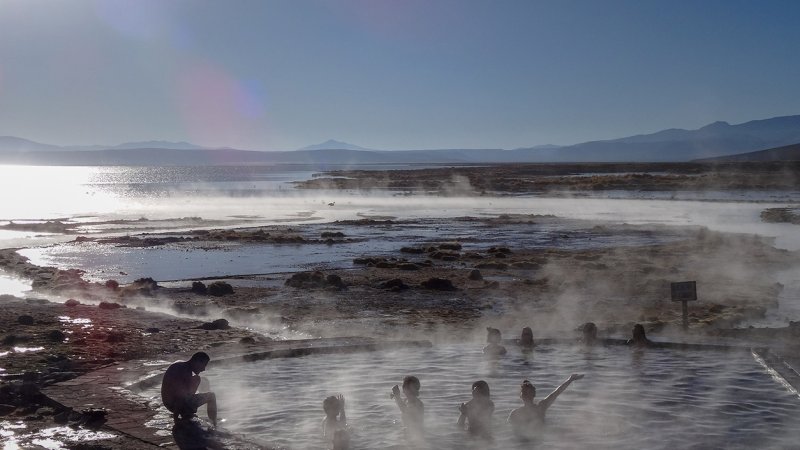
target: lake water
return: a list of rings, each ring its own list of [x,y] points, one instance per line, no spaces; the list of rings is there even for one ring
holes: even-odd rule
[[[392,386],[411,374],[421,378],[428,446],[415,445],[410,448],[457,449],[597,448],[602,449],[744,448],[778,449],[795,447],[800,434],[795,422],[800,410],[797,394],[775,381],[748,351],[717,352],[658,349],[634,350],[621,346],[587,348],[564,345],[543,345],[528,354],[510,346],[508,355],[496,361],[488,360],[482,355],[480,343],[443,345],[395,351],[324,355],[271,359],[237,365],[211,366],[203,375],[208,377],[228,429],[296,449],[326,449],[320,435],[323,398],[339,393],[345,395],[348,421],[352,428],[353,449],[406,448],[399,411],[389,396]],[[547,412],[546,426],[532,442],[516,439],[505,421],[512,408],[520,407],[519,384],[526,378],[537,386],[537,400],[541,400],[572,373],[584,373],[586,378],[574,382]],[[488,382],[495,405],[493,442],[474,442],[456,427],[459,403],[469,401],[471,383],[482,378]],[[157,388],[146,395],[158,398]]]

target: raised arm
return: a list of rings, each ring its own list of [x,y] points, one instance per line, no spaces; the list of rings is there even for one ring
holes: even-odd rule
[[[458,427],[463,430],[465,426],[465,424],[467,417],[467,407],[465,403],[461,403],[460,408],[459,406],[460,414],[457,424]]]
[[[347,423],[346,415],[345,410],[345,400],[343,395],[339,393],[338,398],[338,399],[340,403],[340,422],[342,425],[346,425]]]
[[[539,407],[546,411],[556,399],[573,381],[578,380],[583,378],[585,376],[582,374],[572,374],[568,379],[557,388],[543,400],[539,403]]]
[[[394,385],[392,389],[392,392],[390,397],[394,399],[398,407],[401,411],[401,412],[405,412],[407,407],[406,403],[403,400],[400,395],[400,389],[398,385]]]

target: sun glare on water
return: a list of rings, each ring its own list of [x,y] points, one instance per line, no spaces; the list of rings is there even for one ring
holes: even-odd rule
[[[23,219],[52,219],[79,214],[93,215],[111,212],[119,207],[121,201],[109,193],[96,189],[92,184],[94,175],[98,172],[99,168],[83,167],[19,166],[0,166],[0,192],[4,193],[3,213],[0,220]]]

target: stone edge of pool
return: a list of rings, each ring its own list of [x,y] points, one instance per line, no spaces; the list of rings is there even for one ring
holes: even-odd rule
[[[145,425],[156,417],[157,412],[144,397],[133,395],[158,384],[166,367],[173,362],[188,359],[189,354],[177,354],[160,361],[138,360],[117,363],[71,380],[55,384],[42,389],[42,393],[54,402],[77,411],[88,408],[104,408],[107,412],[105,427],[148,444],[162,448],[178,448],[168,429]],[[431,342],[422,340],[412,341],[382,341],[365,337],[335,338],[281,341],[252,344],[246,350],[228,345],[207,350],[212,359],[209,367],[233,363],[249,362],[273,358],[296,357],[317,354],[326,354],[381,350],[410,347],[431,347]],[[796,393],[800,390],[800,360],[786,358],[776,349],[743,345],[697,344],[674,342],[654,342],[654,347],[690,350],[749,350],[768,371]],[[244,436],[233,437],[244,448],[274,448],[267,443],[252,441]],[[575,344],[575,340],[541,339],[536,343],[546,344]],[[626,340],[609,339],[602,342],[607,345],[624,345]]]

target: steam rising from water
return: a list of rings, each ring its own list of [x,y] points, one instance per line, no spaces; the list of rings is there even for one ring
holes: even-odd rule
[[[658,350],[637,351],[622,347],[601,347],[541,346],[527,354],[514,347],[499,361],[484,360],[478,343],[436,346],[430,349],[411,349],[388,352],[321,355],[270,360],[233,366],[210,366],[206,373],[219,401],[221,415],[227,418],[226,427],[294,448],[325,448],[320,436],[321,402],[328,394],[344,393],[348,420],[353,429],[353,448],[392,448],[405,442],[399,412],[388,395],[392,386],[410,374],[420,377],[429,448],[545,448],[570,449],[590,445],[597,448],[688,448],[693,446],[720,448],[742,445],[752,448],[782,448],[793,445],[798,436],[793,417],[800,411],[796,396],[779,385],[744,351],[723,353]],[[537,433],[533,442],[515,440],[505,420],[511,409],[520,406],[519,383],[528,378],[536,385],[539,401],[572,373],[585,373],[587,377],[572,384],[548,411],[546,428]],[[459,403],[470,399],[469,385],[478,378],[488,380],[495,405],[493,443],[471,442],[466,434],[455,429]]]

